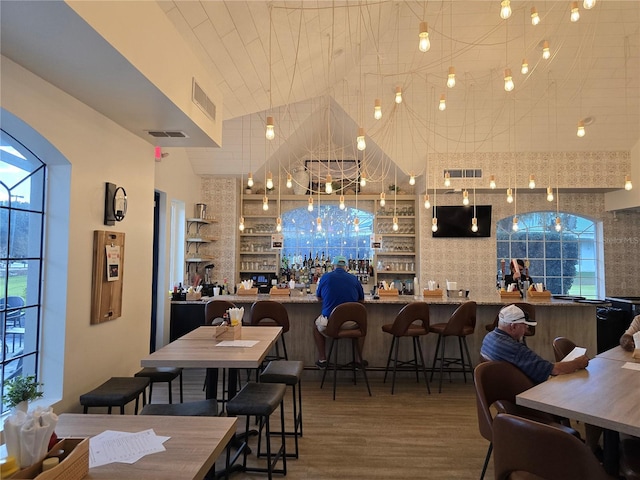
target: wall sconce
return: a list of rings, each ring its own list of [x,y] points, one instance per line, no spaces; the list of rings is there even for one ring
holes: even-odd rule
[[[119,222],[124,219],[127,211],[127,197],[125,189],[122,187],[118,187],[114,184],[107,182],[106,181],[105,196],[104,225],[114,226],[116,221]]]

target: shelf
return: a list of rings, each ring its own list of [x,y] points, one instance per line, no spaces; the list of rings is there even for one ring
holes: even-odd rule
[[[210,261],[213,261],[213,257],[208,257],[210,256],[204,257],[205,256],[201,257],[188,258],[184,261],[187,263],[198,263]]]
[[[377,275],[415,275],[415,271],[400,271],[385,270],[381,271],[376,271]]]
[[[271,233],[246,233],[240,234],[240,237],[266,237],[264,236],[270,237],[277,232],[273,232]]]
[[[376,252],[377,257],[378,256],[415,256],[415,252]]]
[[[257,256],[263,255],[261,256],[270,255],[278,255],[278,252],[274,252],[270,251],[266,252],[242,252],[243,251],[239,252],[241,255],[259,255]]]
[[[415,233],[376,233],[376,235],[379,235],[385,237],[415,237]]]
[[[188,243],[210,243],[217,240],[217,238],[187,238],[186,241]]]
[[[270,270],[253,269],[249,270],[239,270],[239,273],[272,273],[277,274],[277,271],[275,270]]]
[[[416,217],[412,215],[413,216],[403,215],[398,215],[397,217],[399,221],[403,219],[415,219]],[[384,215],[377,215],[375,216],[379,219],[391,219],[391,220],[395,217],[391,216]]]
[[[273,220],[277,219],[277,215],[270,215],[252,214],[244,214],[242,218],[249,219],[257,218],[262,219],[273,219]]]
[[[216,223],[219,222],[215,219],[210,219],[192,218],[187,218],[186,221],[188,223],[207,224]]]

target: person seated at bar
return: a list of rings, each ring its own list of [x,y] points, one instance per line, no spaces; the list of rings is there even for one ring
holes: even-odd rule
[[[533,279],[529,276],[528,271],[528,267],[525,266],[525,262],[521,259],[512,259],[510,263],[510,267],[511,273],[506,275],[505,276],[505,287],[511,284],[515,283],[518,287],[519,290],[522,290],[521,286],[525,281],[529,281],[529,285],[533,285]]]
[[[624,333],[621,337],[619,341],[622,348],[627,351],[633,351],[635,347],[635,343],[633,337],[634,334],[640,331],[640,315],[637,315],[632,321],[628,329]]]
[[[529,320],[527,313],[515,305],[509,305],[502,308],[499,313],[497,327],[483,338],[481,350],[481,355],[488,360],[497,361],[506,361],[516,366],[536,384],[544,382],[551,376],[572,373],[587,366],[590,360],[584,355],[570,361],[552,363],[542,358],[521,341],[528,326],[536,326],[537,322]]]
[[[323,274],[317,286],[316,295],[318,300],[322,302],[322,313],[315,321],[314,338],[318,352],[318,360],[316,364],[319,368],[323,369],[327,367],[326,350],[326,339],[324,332],[328,323],[328,319],[334,308],[341,304],[349,302],[364,302],[364,293],[363,288],[357,277],[347,272],[347,261],[344,256],[338,255],[333,258],[332,263],[334,266],[334,271]],[[363,347],[364,338],[359,339],[361,352]],[[349,328],[349,321],[341,328]],[[350,322],[354,324],[350,327],[355,329],[357,326],[354,322]]]

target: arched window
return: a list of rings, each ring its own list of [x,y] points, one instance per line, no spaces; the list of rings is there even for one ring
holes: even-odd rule
[[[598,298],[599,290],[604,291],[604,286],[598,284],[601,256],[597,248],[597,240],[598,230],[595,222],[587,218],[567,213],[560,213],[561,225],[560,231],[556,231],[556,212],[531,212],[519,216],[518,231],[512,231],[512,216],[497,221],[497,266],[499,271],[501,259],[505,259],[509,274],[509,260],[516,258],[530,260],[529,273],[535,282],[542,282],[552,294],[575,295],[591,298]]]
[[[373,214],[363,210],[352,208],[341,209],[333,204],[315,208],[311,213],[303,207],[288,211],[282,215],[284,241],[282,255],[282,259],[291,262],[301,264],[305,256],[320,257],[324,254],[325,258],[332,258],[338,255],[342,255],[349,259],[372,259],[372,252],[370,248],[370,237],[373,232]],[[360,222],[357,232],[354,224],[356,216]],[[321,218],[321,230],[317,229],[317,218]]]

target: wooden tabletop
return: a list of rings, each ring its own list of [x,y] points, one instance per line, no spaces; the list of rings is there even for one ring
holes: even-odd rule
[[[628,362],[640,362],[640,360],[634,359],[632,356],[632,352],[624,350],[621,346],[616,346],[616,347],[601,353],[596,356],[598,358],[602,358],[619,361]]]
[[[517,404],[588,423],[619,432],[640,437],[640,409],[638,405],[637,396],[640,391],[640,371],[622,368],[625,362],[599,357],[591,359],[587,368],[571,374],[556,376],[516,396]]]
[[[185,479],[203,479],[236,431],[236,417],[182,417],[143,415],[105,415],[61,414],[55,430],[58,437],[92,437],[106,430],[137,432],[152,428],[157,435],[172,437],[164,443],[166,451],[148,455],[132,464],[114,463],[90,469],[86,479],[115,480],[134,479],[140,480]]]
[[[283,327],[242,327],[242,340],[257,340],[257,344],[251,347],[227,347],[219,346],[220,341],[215,338],[215,328],[204,326],[197,329],[170,343],[141,360],[141,366],[146,367],[153,367],[166,366],[190,368],[258,368],[266,356],[269,350],[281,333]]]

